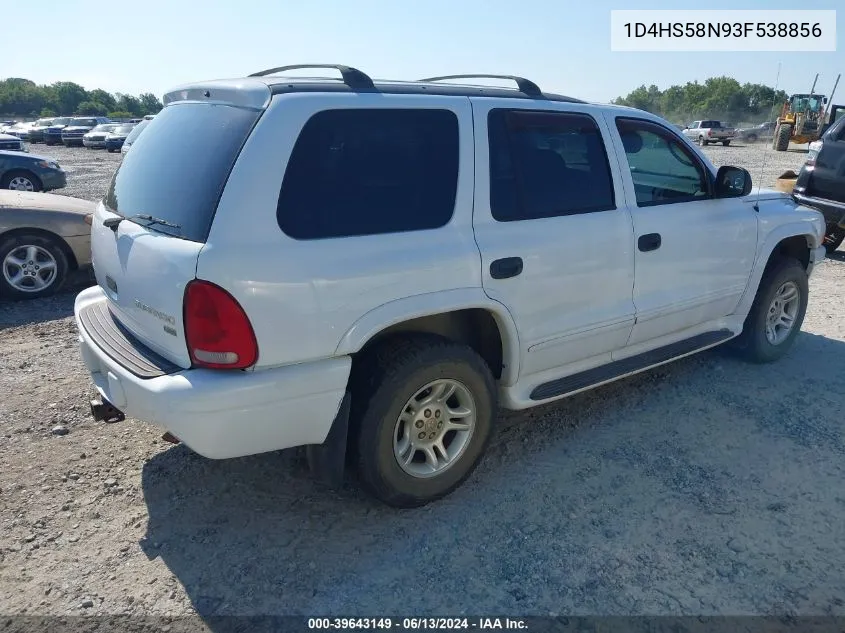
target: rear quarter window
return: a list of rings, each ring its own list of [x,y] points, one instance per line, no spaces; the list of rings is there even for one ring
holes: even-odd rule
[[[303,240],[404,232],[438,228],[449,222],[454,210],[458,176],[459,146],[457,117],[452,111],[435,109],[343,109],[322,111],[312,116],[303,128],[291,153],[278,200],[277,218],[280,228],[290,237]]]
[[[128,218],[138,214],[152,215],[179,227],[171,227],[142,220],[134,220],[154,230],[192,241],[205,242],[218,201],[235,160],[259,115],[256,111],[227,105],[196,103],[178,103],[168,106],[148,124],[141,135],[136,127],[129,138],[139,132],[130,152],[126,154],[114,176],[103,202],[109,209]]]

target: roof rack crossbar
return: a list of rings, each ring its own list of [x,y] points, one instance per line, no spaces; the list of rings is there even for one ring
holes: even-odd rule
[[[372,79],[365,73],[355,68],[349,66],[337,64],[297,64],[293,65],[282,66],[256,72],[249,75],[251,77],[260,77],[274,74],[290,70],[317,68],[329,68],[337,70],[340,72],[343,82],[351,88],[356,89],[367,89],[371,90],[375,87]]]
[[[517,76],[511,75],[483,74],[467,74],[465,75],[452,75],[433,77],[418,80],[422,82],[432,82],[455,79],[469,79],[476,78],[513,80],[517,85],[518,90],[527,95],[535,97],[542,97],[543,93],[537,84],[525,78]]]

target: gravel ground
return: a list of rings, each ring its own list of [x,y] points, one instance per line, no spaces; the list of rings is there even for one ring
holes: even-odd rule
[[[811,280],[811,300],[803,330],[790,354],[775,365],[747,366],[716,349],[529,413],[503,414],[485,460],[468,483],[447,499],[419,510],[401,512],[379,506],[351,484],[341,491],[326,491],[310,480],[300,451],[213,462],[160,441],[161,430],[133,421],[115,425],[93,424],[86,411],[92,388],[77,353],[71,312],[75,286],[51,299],[0,306],[0,614],[339,614],[748,614],[845,615],[845,516],[842,369],[845,365],[845,322],[841,317],[845,254],[840,251],[820,266]],[[95,200],[120,157],[101,152],[38,147],[36,151],[56,158],[71,172],[66,193]],[[800,166],[804,155],[731,145],[706,148],[716,162],[743,165],[756,174],[765,155],[764,180]]]

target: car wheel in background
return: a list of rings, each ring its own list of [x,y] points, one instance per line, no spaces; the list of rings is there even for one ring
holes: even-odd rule
[[[747,141],[752,143],[757,141],[757,137],[756,134],[749,134],[746,138]]]
[[[699,146],[703,147],[707,145],[707,142],[702,135],[698,138],[698,142]]]
[[[68,262],[63,250],[55,239],[39,235],[22,234],[3,240],[0,244],[0,294],[16,299],[32,299],[51,295],[59,289],[65,280],[68,268]]]
[[[0,181],[0,188],[21,191],[37,192],[42,190],[42,184],[38,177],[31,173],[26,171],[18,170],[20,171],[12,171],[6,174]]]
[[[726,141],[722,141],[722,145],[725,146],[729,146],[730,142],[730,140],[724,140]]]

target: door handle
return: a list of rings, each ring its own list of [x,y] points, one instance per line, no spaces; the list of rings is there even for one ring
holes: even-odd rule
[[[656,250],[662,245],[662,239],[660,233],[651,233],[643,235],[638,238],[638,247],[640,251],[644,252]]]
[[[517,276],[523,271],[523,260],[519,257],[508,257],[493,261],[490,265],[490,274],[493,279],[503,279]]]

